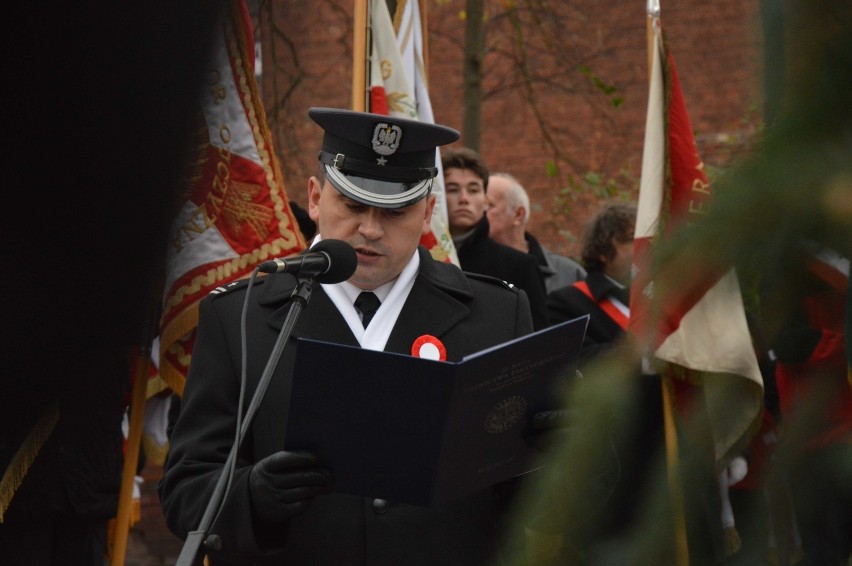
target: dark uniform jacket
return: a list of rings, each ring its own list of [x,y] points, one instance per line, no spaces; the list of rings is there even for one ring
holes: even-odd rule
[[[534,325],[536,330],[547,328],[546,294],[544,282],[540,274],[537,261],[530,255],[499,243],[489,237],[489,224],[484,216],[472,233],[457,249],[460,266],[464,271],[487,275],[503,280],[525,291],[529,300]]]
[[[577,281],[585,279],[587,272],[579,263],[568,257],[560,255],[542,246],[532,234],[525,232],[524,236],[529,249],[528,253],[537,260],[540,274],[544,282],[547,293],[572,284]]]
[[[231,492],[212,531],[222,537],[224,559],[213,563],[305,565],[477,565],[490,563],[499,535],[501,513],[506,505],[497,486],[440,507],[428,508],[381,502],[337,493],[317,497],[307,509],[282,526],[262,525],[252,519],[247,482],[251,463],[283,448],[289,391],[285,388],[294,364],[296,336],[358,346],[341,314],[319,285],[313,285],[313,295],[301,315],[241,450]],[[243,282],[230,291],[202,300],[195,348],[179,418],[170,441],[171,451],[159,489],[168,526],[181,537],[197,527],[234,435],[234,407],[238,398],[240,365],[240,315],[247,287]],[[443,341],[449,361],[533,331],[526,295],[492,278],[468,277],[453,265],[437,262],[421,246],[419,272],[384,351],[408,354],[415,339],[429,333]],[[286,316],[295,279],[290,274],[275,274],[254,285],[248,313],[248,383],[253,391]]]
[[[584,360],[598,354],[609,346],[624,334],[624,330],[597,303],[609,295],[620,292],[619,287],[602,272],[596,271],[588,274],[585,281],[595,299],[595,302],[579,289],[571,285],[556,290],[550,293],[547,298],[547,309],[550,324],[555,324],[589,314],[590,318],[583,344],[582,356]],[[622,294],[619,298],[625,305],[629,304],[629,299]]]

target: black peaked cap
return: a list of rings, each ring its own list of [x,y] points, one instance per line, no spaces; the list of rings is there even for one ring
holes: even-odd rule
[[[308,114],[324,130],[323,145],[318,158],[325,166],[327,178],[336,189],[348,197],[368,205],[384,208],[399,208],[413,204],[430,193],[432,180],[437,174],[436,160],[436,147],[457,141],[460,136],[458,131],[445,126],[390,116],[332,108],[310,108]]]

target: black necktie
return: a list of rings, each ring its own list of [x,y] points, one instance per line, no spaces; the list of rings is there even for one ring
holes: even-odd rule
[[[354,303],[355,308],[362,314],[362,325],[366,328],[381,304],[379,299],[374,293],[365,291],[360,293]]]

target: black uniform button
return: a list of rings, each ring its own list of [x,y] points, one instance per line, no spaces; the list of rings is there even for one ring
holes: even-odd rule
[[[372,504],[374,512],[377,514],[383,514],[387,512],[389,506],[387,501],[383,499],[377,499],[379,498],[373,500]]]

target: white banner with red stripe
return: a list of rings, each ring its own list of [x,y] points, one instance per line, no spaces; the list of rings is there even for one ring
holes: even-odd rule
[[[758,421],[762,407],[763,385],[751,339],[737,277],[733,269],[722,270],[709,266],[699,269],[674,265],[666,266],[668,273],[677,272],[677,288],[656,289],[652,265],[656,246],[689,223],[700,221],[711,199],[711,187],[698,154],[673,59],[666,49],[659,18],[654,18],[653,53],[641,181],[634,245],[634,278],[631,297],[631,332],[649,340],[657,359],[669,364],[674,374],[691,380],[699,379],[704,390],[718,459],[742,440]]]

